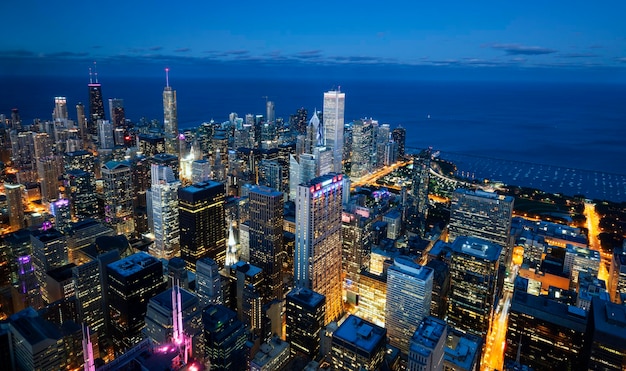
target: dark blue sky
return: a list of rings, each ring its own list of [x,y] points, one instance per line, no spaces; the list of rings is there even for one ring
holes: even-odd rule
[[[87,66],[95,60],[101,73],[161,73],[166,64],[179,73],[228,74],[262,73],[299,75],[304,71],[344,71],[359,74],[366,71],[380,77],[413,75],[425,77],[470,76],[494,79],[529,76],[626,82],[626,0],[611,0],[595,3],[587,1],[402,1],[185,1],[168,3],[142,0],[97,2],[93,1],[44,1],[22,0],[0,2],[3,36],[0,40],[0,74],[86,73]]]

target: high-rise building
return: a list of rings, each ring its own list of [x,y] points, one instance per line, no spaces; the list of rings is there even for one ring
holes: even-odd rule
[[[324,92],[323,111],[324,145],[331,148],[333,152],[333,172],[342,174],[343,168],[342,160],[343,162],[344,129],[345,92],[333,91]]]
[[[398,348],[404,355],[409,353],[410,340],[422,319],[430,314],[433,279],[433,270],[428,267],[419,265],[412,259],[406,256],[399,256],[394,259],[394,264],[387,269],[387,293],[385,311],[385,326],[387,330],[390,344]]]
[[[139,252],[107,265],[106,267],[108,287],[108,308],[112,330],[113,342],[117,351],[121,352],[135,345],[142,340],[142,330],[145,325],[144,319],[146,314],[149,299],[165,290],[167,284],[163,279],[163,269],[160,261],[144,252]]]
[[[134,210],[133,205],[133,187],[130,162],[124,161],[120,162],[114,161],[110,161],[102,165],[101,170],[104,183],[104,200],[105,204],[104,208],[105,222],[115,229],[118,234],[122,234],[131,235],[135,229],[133,214]]]
[[[425,233],[425,227],[429,204],[429,186],[430,172],[431,150],[428,149],[413,157],[412,192],[413,200],[409,213],[407,226],[408,230],[417,234],[423,237]]]
[[[351,171],[350,176],[357,179],[369,173],[372,169],[371,162],[373,135],[373,128],[370,120],[355,120],[352,124],[352,154],[350,159],[351,163]]]
[[[612,370],[617,371],[626,369],[626,307],[594,297],[589,314],[588,326],[586,332],[588,339],[585,345],[588,350],[584,353],[588,358],[587,370]]]
[[[481,238],[497,244],[503,247],[502,253],[505,257],[508,253],[514,197],[509,196],[499,195],[495,193],[486,192],[478,190],[474,191],[463,189],[458,189],[452,194],[449,230],[449,238],[451,242],[459,236],[472,236]]]
[[[109,98],[109,118],[115,128],[125,127],[125,118],[124,103],[123,99],[113,98]]]
[[[103,120],[105,117],[104,106],[101,88],[101,85],[98,81],[97,71],[95,71],[95,83],[92,78],[91,69],[90,70],[90,81],[88,85],[89,99],[89,120],[88,120],[91,124],[91,130],[89,130],[90,134],[95,134],[95,125],[98,120]]]
[[[613,302],[618,304],[623,303],[626,296],[626,251],[621,248],[615,248],[614,250],[609,273],[609,280],[608,284],[609,288],[609,293]]]
[[[37,169],[39,181],[41,188],[42,201],[49,202],[58,198],[59,196],[59,170],[58,166],[59,160],[55,157],[43,157],[37,159]]]
[[[176,91],[171,88],[169,84],[169,68],[166,68],[166,87],[164,88],[163,95],[164,120],[163,125],[165,140],[165,153],[171,154],[177,156],[179,155],[178,126],[177,115],[177,110]]]
[[[563,267],[563,273],[569,274],[570,280],[570,288],[574,289],[578,286],[579,278],[579,274],[585,272],[590,272],[592,276],[597,276],[600,267],[601,259],[600,253],[599,251],[587,248],[583,248],[569,244],[566,245],[564,262]]]
[[[60,96],[54,98],[55,103],[55,107],[53,113],[53,120],[55,121],[59,121],[68,120],[68,116],[67,101],[66,97],[62,97]]]
[[[405,154],[406,131],[403,127],[399,126],[399,127],[395,128],[391,133],[392,140],[396,143],[397,143],[398,153],[398,157],[400,158],[404,156]]]
[[[76,105],[77,119],[77,124],[80,138],[82,142],[84,148],[88,141],[88,137],[90,139],[88,135],[87,128],[87,118],[85,114],[85,106],[80,102]]]
[[[78,220],[83,220],[98,217],[98,205],[93,176],[93,174],[83,170],[68,170],[65,176],[65,187],[66,194],[70,201],[71,214]]]
[[[151,176],[152,186],[147,193],[148,207],[148,218],[151,230],[155,237],[154,244],[150,246],[149,253],[158,258],[170,259],[180,254],[180,237],[178,203],[178,190],[180,186],[180,181],[176,180],[171,168],[152,164],[151,167]]]
[[[68,233],[70,228],[71,218],[70,201],[67,199],[57,199],[50,204],[50,212],[54,217],[54,225],[57,230],[64,234]]]
[[[24,227],[24,209],[23,198],[24,186],[20,184],[13,184],[5,183],[4,186],[7,199],[7,205],[9,217],[9,223],[12,231],[16,231]]]
[[[410,340],[407,371],[434,371],[443,370],[445,349],[446,341],[448,332],[446,322],[435,317],[427,316],[420,323]]]
[[[225,184],[209,181],[178,189],[179,203],[179,217],[181,256],[186,262],[187,268],[193,272],[197,271],[195,265],[197,260],[204,257],[208,257],[216,261],[220,269],[224,267],[226,254],[226,228],[224,207],[225,199]]]
[[[357,300],[355,295],[358,295],[357,283],[359,279],[360,272],[365,268],[369,266],[369,261],[371,246],[370,219],[358,214],[345,211],[342,212],[342,270],[344,278],[344,287],[346,291],[346,296],[349,303],[356,304]]]
[[[484,338],[487,333],[492,312],[498,296],[497,284],[498,280],[499,260],[502,247],[492,242],[478,238],[462,236],[457,238],[451,246],[450,271],[450,292],[447,311],[448,323],[460,330],[469,332]]]
[[[325,297],[318,293],[305,288],[293,288],[286,296],[286,340],[291,344],[291,353],[296,354],[300,353],[305,355],[310,358],[314,358],[318,354],[320,347],[320,333],[324,327],[325,313]]]
[[[37,230],[31,234],[31,240],[33,255],[33,261],[35,268],[35,275],[40,286],[43,298],[45,303],[50,303],[47,293],[47,287],[46,272],[64,265],[68,263],[68,259],[67,242],[66,237],[54,228]]]
[[[16,259],[16,278],[12,290],[13,308],[15,312],[29,307],[36,309],[41,309],[44,305],[40,286],[35,273],[36,268],[30,255],[19,255]],[[23,236],[20,236],[15,238],[18,239]]]
[[[223,304],[221,277],[217,263],[212,259],[205,257],[200,259],[196,263],[196,294],[199,299],[199,305],[203,308],[211,304]]]
[[[330,357],[334,369],[339,370],[377,370],[381,368],[386,354],[386,329],[364,320],[351,314],[339,327],[333,334],[331,344],[331,353]]]
[[[98,149],[112,149],[115,147],[114,128],[112,123],[108,120],[97,120],[98,136]]]
[[[586,312],[582,309],[552,300],[545,296],[535,296],[520,290],[516,290],[511,301],[506,338],[505,358],[510,359],[517,359],[519,353],[519,362],[537,370],[550,370],[583,369],[586,362],[583,355],[583,348],[585,344],[585,334],[588,320]]]
[[[296,241],[294,263],[294,282],[296,286],[308,288],[321,294],[326,297],[326,323],[337,320],[343,312],[341,267],[342,261],[342,175],[331,173],[313,179],[309,182],[301,184],[298,188],[296,203]]]
[[[247,331],[243,323],[238,319],[235,312],[222,305],[211,304],[204,311],[202,317],[204,328],[205,347],[204,350],[205,357],[211,362],[211,369],[220,370],[238,370],[243,369],[246,365],[245,345],[247,338]]]
[[[283,193],[264,186],[253,186],[249,193],[249,241],[250,263],[261,268],[265,277],[265,283],[267,287],[264,294],[266,302],[276,299],[282,300],[283,292],[282,268],[286,253],[283,244],[283,228],[284,220]]]

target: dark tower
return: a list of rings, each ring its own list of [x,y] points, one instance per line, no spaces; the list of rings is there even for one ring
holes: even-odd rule
[[[104,111],[104,107],[101,88],[101,85],[98,81],[98,76],[96,68],[96,64],[94,61],[94,69],[93,74],[95,74],[95,82],[94,82],[91,68],[89,69],[90,73],[90,80],[88,85],[89,97],[89,117],[88,121],[90,122],[89,131],[90,134],[95,135],[96,133],[96,128],[97,120],[105,118]]]

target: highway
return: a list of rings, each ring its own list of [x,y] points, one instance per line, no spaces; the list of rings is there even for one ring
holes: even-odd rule
[[[370,185],[375,184],[378,179],[391,173],[397,169],[408,165],[412,164],[412,160],[408,161],[397,162],[391,165],[382,168],[374,172],[368,174],[360,178],[356,179],[351,178],[352,182],[350,187],[352,192],[356,187]]]
[[[601,258],[601,262],[598,274],[598,278],[604,280],[607,285],[608,285],[609,272],[607,267],[610,267],[612,256],[610,253],[603,251],[598,235],[602,232],[599,226],[600,221],[600,217],[595,208],[595,204],[589,202],[585,202],[584,207],[584,214],[586,218],[588,233],[589,248],[600,252]]]

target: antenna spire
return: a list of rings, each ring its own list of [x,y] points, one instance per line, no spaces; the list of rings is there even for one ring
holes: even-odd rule
[[[167,67],[165,68],[166,76],[166,87],[169,87],[169,68]]]
[[[94,69],[95,79],[95,83],[98,83],[98,77],[97,68],[97,64],[95,60],[94,63]]]
[[[93,83],[92,74],[92,69],[90,66],[89,71],[89,82],[90,84]]]

